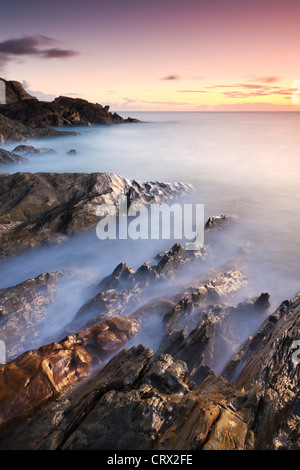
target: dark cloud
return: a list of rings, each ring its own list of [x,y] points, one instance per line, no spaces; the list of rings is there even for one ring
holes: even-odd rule
[[[55,40],[46,36],[40,35],[33,36],[26,36],[19,38],[11,39],[0,42],[0,64],[5,64],[9,60],[17,56],[29,56],[40,57],[48,59],[55,58],[65,58],[72,57],[78,54],[78,52],[71,49],[62,49],[55,47],[48,48],[45,46],[55,45]]]
[[[78,52],[73,50],[65,50],[54,48],[53,48],[41,52],[42,57],[49,58],[65,58],[72,57],[78,55]]]
[[[177,75],[170,75],[165,77],[164,77],[160,80],[167,80],[171,81],[174,80],[178,80],[180,77]]]

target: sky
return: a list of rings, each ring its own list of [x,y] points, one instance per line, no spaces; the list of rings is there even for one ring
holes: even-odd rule
[[[111,110],[160,111],[300,111],[300,0],[79,0],[26,0],[11,0],[0,4],[0,76],[8,80],[20,81],[28,92],[44,100],[51,100],[60,95],[77,97],[110,106]]]

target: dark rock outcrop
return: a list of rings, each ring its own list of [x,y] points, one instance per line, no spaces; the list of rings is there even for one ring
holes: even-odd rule
[[[119,196],[127,196],[130,203],[138,199],[140,203],[145,204],[164,201],[186,193],[191,190],[191,186],[179,183],[171,184],[158,182],[142,183],[131,181],[114,174],[104,173],[81,174],[31,173],[17,173],[12,175],[0,174],[0,197],[2,202],[0,210],[0,256],[6,256],[44,244],[51,244],[60,242],[67,239],[71,235],[95,226],[101,218],[98,214],[98,210],[101,204],[111,204],[117,207],[119,203]]]
[[[201,300],[200,305],[196,295],[194,295],[192,301],[187,302],[188,307],[185,314],[185,321],[183,322],[181,317],[178,323],[178,317],[173,318],[173,322],[170,323],[170,312],[166,316],[168,319],[168,326],[164,337],[158,349],[157,354],[162,353],[171,354],[175,359],[179,359],[186,362],[190,373],[190,378],[199,386],[206,376],[211,374],[225,358],[232,357],[234,351],[242,344],[245,325],[245,319],[255,316],[259,319],[269,306],[262,310],[259,301],[264,294],[260,297],[240,304],[235,307],[228,307],[220,305],[199,307],[205,299]],[[240,285],[231,285],[231,294]],[[170,311],[173,312],[183,303],[181,302]],[[179,330],[174,327],[185,326]]]
[[[189,266],[196,260],[200,262],[206,259],[206,248],[199,250],[198,256],[176,243],[170,250],[163,254],[160,258],[156,257],[157,263],[150,266],[149,263],[145,263],[135,271],[124,263],[118,265],[112,274],[103,279],[96,290],[96,295],[87,301],[79,310],[76,314],[73,320],[67,327],[71,332],[84,325],[89,326],[96,322],[103,321],[116,314],[121,315],[128,314],[147,317],[150,310],[156,308],[156,314],[162,316],[165,312],[165,306],[168,305],[168,311],[175,305],[173,300],[178,293],[174,294],[174,290],[167,286],[170,280],[175,280],[183,274],[185,269]],[[153,291],[158,285],[162,286],[164,282],[165,288],[165,298],[157,298]],[[158,309],[158,304],[163,307]],[[234,282],[231,290],[234,290]]]
[[[66,131],[58,131],[52,128],[52,126],[84,126],[94,124],[113,124],[126,122],[131,123],[140,121],[132,118],[124,119],[116,113],[109,112],[109,107],[98,104],[91,103],[83,99],[60,96],[51,102],[40,101],[26,92],[21,83],[14,81],[8,81],[1,79],[5,82],[6,88],[6,104],[0,104],[0,140],[25,140],[30,137],[55,136],[70,134],[71,133]]]
[[[222,216],[213,216],[208,219],[205,225],[205,230],[211,230],[223,227],[234,220],[234,218],[232,217],[228,217],[224,215],[220,215]]]
[[[27,161],[27,159],[17,154],[18,153],[8,151],[1,148],[0,149],[0,165],[6,165],[23,163],[23,162]]]
[[[112,124],[128,122],[116,113],[111,113],[105,108],[99,104],[94,104],[82,99],[76,98],[70,98],[61,96],[50,102],[43,102],[36,99],[28,99],[4,105],[0,105],[0,112],[7,118],[21,122],[25,125],[33,127],[37,127],[54,126],[58,127],[67,126],[86,126],[92,124]]]
[[[293,301],[283,302],[275,312],[267,318],[259,330],[244,343],[240,350],[225,367],[222,375],[236,383],[238,387],[254,388],[259,402],[253,427],[257,448],[289,449],[300,448],[300,403],[299,399],[300,381],[300,359],[297,353],[300,343],[300,292]]]
[[[25,141],[30,138],[43,137],[53,137],[69,135],[78,135],[78,132],[72,131],[59,131],[55,129],[47,127],[41,128],[37,128],[30,126],[24,124],[19,121],[7,117],[1,112],[4,105],[0,106],[0,143],[4,143],[6,141]]]
[[[0,289],[0,340],[5,341],[7,359],[10,359],[22,353],[27,349],[31,349],[41,344],[40,330],[40,326],[44,324],[47,318],[47,314],[49,307],[55,302],[56,293],[61,281],[67,277],[68,273],[59,272],[54,273],[45,273],[33,279],[29,279],[16,286]]]
[[[55,150],[46,148],[37,148],[32,146],[21,144],[14,148],[13,152],[28,155],[45,154],[56,153]]]

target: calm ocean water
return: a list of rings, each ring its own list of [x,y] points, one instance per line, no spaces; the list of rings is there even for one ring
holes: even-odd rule
[[[270,292],[273,306],[285,299],[293,297],[300,288],[300,236],[300,190],[299,186],[300,164],[300,113],[132,113],[119,113],[124,117],[130,116],[139,118],[143,123],[77,128],[82,135],[30,141],[30,145],[55,149],[57,154],[30,157],[30,162],[19,167],[10,167],[9,171],[94,172],[114,172],[131,179],[142,180],[181,181],[192,183],[196,190],[192,197],[194,202],[205,204],[205,217],[223,214],[237,216],[237,223],[220,250],[218,263],[225,263],[242,252],[241,267],[250,278],[253,293]],[[103,250],[80,243],[70,249],[53,248],[3,262],[0,271],[0,285],[10,285],[42,272],[64,267],[77,260],[88,269],[91,262],[97,260],[97,265],[105,266],[104,276],[120,261],[125,259],[133,268],[154,254],[155,248],[149,244],[141,250],[138,243],[124,250],[122,244],[114,241],[109,254],[103,254]],[[74,148],[77,155],[66,155],[67,151]],[[11,151],[15,146],[11,144],[5,147]],[[169,248],[165,241],[159,248]]]

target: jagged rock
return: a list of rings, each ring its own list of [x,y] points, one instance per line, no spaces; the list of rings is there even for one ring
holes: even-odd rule
[[[79,310],[76,314],[73,321],[67,326],[66,332],[72,332],[85,324],[89,326],[99,321],[103,321],[112,316],[125,314],[140,315],[144,312],[144,319],[153,307],[153,300],[157,310],[157,314],[160,315],[167,313],[163,308],[157,308],[156,298],[148,302],[149,297],[153,297],[152,291],[156,284],[164,282],[168,283],[171,279],[175,279],[183,273],[183,269],[191,265],[191,261],[197,260],[200,261],[206,258],[206,249],[199,250],[198,257],[194,257],[189,250],[185,250],[180,244],[175,244],[170,250],[157,258],[158,262],[150,267],[148,263],[145,263],[135,271],[127,266],[126,263],[120,263],[116,268],[111,275],[103,279],[99,285],[97,294],[86,302]],[[171,299],[163,299],[164,306],[168,300],[168,305],[174,305]],[[138,308],[137,306],[146,301],[146,307]]]
[[[210,217],[207,221],[205,225],[205,230],[209,230],[218,229],[223,227],[234,220],[233,217],[230,217],[223,215],[219,216],[216,216]]]
[[[0,340],[5,341],[7,358],[10,359],[22,353],[26,349],[30,349],[36,347],[41,344],[40,329],[45,322],[49,306],[54,303],[59,282],[67,276],[67,273],[59,272],[54,273],[45,273],[33,279],[27,280],[16,286],[3,289],[0,289]]]
[[[283,302],[274,313],[267,318],[259,330],[244,343],[240,350],[229,362],[224,369],[222,375],[235,382],[238,387],[255,388],[259,403],[253,427],[256,447],[261,449],[266,448],[292,448],[300,436],[299,417],[300,360],[297,356],[297,347],[300,343],[293,343],[300,340],[300,292],[293,301]],[[278,441],[282,436],[282,444]]]
[[[93,367],[97,367],[106,359],[127,343],[127,341],[137,333],[139,325],[134,319],[113,318],[104,323],[95,325],[72,336],[67,337],[57,343],[53,343],[43,346],[36,350],[30,350],[7,364],[0,366],[0,434],[5,426],[20,422],[43,405],[50,399],[56,397],[79,381],[91,374]]]
[[[111,289],[116,289],[119,291],[124,285],[128,286],[128,282],[127,282],[130,277],[134,272],[135,271],[131,268],[127,267],[126,263],[122,262],[115,269],[112,274],[104,278],[100,283],[98,287],[100,292],[101,291]]]
[[[151,265],[144,263],[136,272],[124,263],[120,263],[111,275],[103,279],[99,285],[97,293],[80,308],[71,322],[66,326],[65,333],[70,334],[79,329],[107,319],[115,315],[131,315],[134,319],[136,314],[140,319],[146,320],[152,315],[163,317],[166,327],[178,328],[179,323],[184,322],[189,313],[201,305],[205,306],[206,302],[217,302],[223,297],[247,285],[248,281],[239,271],[231,271],[203,283],[197,288],[191,288],[184,292],[178,292],[168,286],[170,280],[180,279],[187,268],[194,269],[196,262],[203,262],[207,255],[207,248],[202,249],[196,254],[184,249],[180,244],[175,244],[169,251],[156,257],[157,263]],[[158,307],[156,295],[153,295],[153,289],[157,286],[166,286],[164,298],[160,298],[160,304]],[[164,308],[167,304],[169,309]]]
[[[24,163],[22,162],[28,161],[27,159],[21,156],[16,153],[5,150],[1,148],[0,149],[0,165],[15,164]]]
[[[7,141],[25,141],[29,138],[42,137],[52,137],[70,135],[78,135],[78,132],[72,131],[59,131],[55,129],[47,127],[43,128],[36,128],[23,124],[19,121],[9,118],[3,115],[1,111],[5,105],[0,106],[0,130],[1,138],[2,142]]]
[[[191,288],[188,292],[180,294],[180,299],[173,309],[165,315],[164,320],[166,329],[179,329],[185,326],[187,319],[195,312],[195,308],[205,305],[206,302],[213,303],[219,303],[222,298],[223,297],[235,292],[248,284],[248,280],[243,274],[238,271],[230,271],[216,277],[216,278],[204,283],[195,289]]]
[[[133,186],[140,202],[145,204],[167,200],[191,190],[191,186],[183,184],[149,183],[139,183],[131,181],[114,174],[105,173],[79,174],[67,173],[63,174],[55,173],[17,173],[12,175],[0,174],[0,196],[2,203],[0,210],[0,240],[1,246],[0,253],[2,257],[45,244],[57,243],[67,239],[71,235],[95,226],[101,218],[98,214],[98,209],[101,204],[111,204],[117,208],[119,201],[119,196],[127,196]]]
[[[116,356],[103,368],[69,393],[43,408],[18,429],[14,429],[11,435],[6,431],[6,439],[2,439],[1,449],[67,449],[144,450],[149,449],[164,450],[219,449],[249,449],[254,446],[250,428],[253,417],[252,411],[255,400],[252,395],[238,389],[224,379],[211,376],[206,379],[201,388],[197,388],[189,381],[186,364],[181,361],[175,361],[170,355],[161,355],[151,362],[152,351],[141,345],[134,348],[124,350]]]
[[[43,148],[36,148],[32,146],[26,145],[22,144],[24,145],[19,145],[12,151],[18,153],[23,153],[27,155],[42,154],[56,153],[55,150],[51,149]]]
[[[174,412],[170,415],[169,419],[157,440],[154,449],[161,450],[247,450],[253,449],[253,434],[250,428],[253,421],[253,408],[255,401],[252,395],[236,388],[230,383],[221,378],[210,375],[203,383],[201,387],[190,392],[185,395]]]
[[[265,310],[263,310],[259,301],[264,294],[256,299],[246,302],[240,304],[235,307],[213,306],[194,312],[188,317],[188,321],[184,328],[180,330],[174,330],[171,323],[157,351],[157,354],[163,353],[170,354],[176,359],[180,359],[187,363],[188,368],[190,372],[190,377],[198,386],[209,375],[214,371],[225,358],[231,357],[238,347],[242,344],[244,339],[245,319],[254,316],[260,318],[269,305],[265,305]]]

